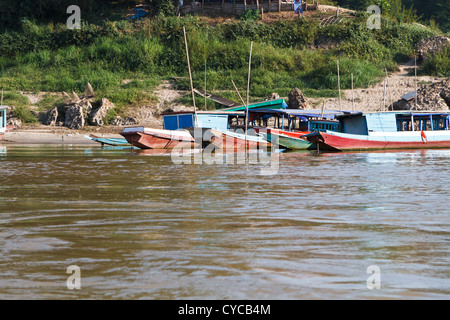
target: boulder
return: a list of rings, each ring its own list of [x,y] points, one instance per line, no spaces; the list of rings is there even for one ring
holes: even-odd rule
[[[281,98],[279,94],[277,93],[272,93],[264,99],[266,100],[264,101],[271,100],[276,100]]]
[[[58,115],[59,115],[57,107],[55,107],[45,113],[42,120],[42,124],[47,125],[56,125],[58,119]]]
[[[403,110],[436,111],[450,110],[450,77],[440,81],[439,81],[429,85],[419,85],[417,92],[417,106],[414,98],[408,101],[401,99],[393,103],[393,110]]]
[[[87,83],[86,88],[85,86],[84,98],[90,98],[94,97],[94,91],[90,83]]]
[[[115,108],[115,105],[107,99],[102,97],[101,106],[91,112],[89,118],[89,122],[91,125],[95,125],[100,126],[104,125],[104,120],[106,116],[110,110]]]
[[[138,124],[138,122],[135,118],[131,117],[127,118],[124,119],[119,116],[117,116],[113,118],[111,122],[111,125],[120,126],[130,125],[134,125]]]
[[[77,103],[81,100],[79,96],[73,91],[72,92],[72,103]]]
[[[435,36],[426,38],[420,40],[417,46],[417,50],[419,55],[419,59],[426,61],[424,60],[426,60],[435,53],[438,52],[443,49],[446,45],[450,44],[450,38],[443,36]]]
[[[64,126],[65,126],[71,129],[80,129],[84,127],[85,123],[85,119],[83,107],[79,105],[76,104],[72,105],[65,106],[65,115]]]
[[[288,98],[288,108],[291,109],[304,109],[307,107],[307,103],[306,99],[300,89],[296,88],[295,88],[289,93]]]

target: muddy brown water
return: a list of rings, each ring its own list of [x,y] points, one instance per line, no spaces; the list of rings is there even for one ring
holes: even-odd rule
[[[449,192],[450,150],[436,150],[360,153],[280,153],[278,173],[271,176],[261,175],[260,164],[174,164],[169,155],[93,146],[9,146],[0,148],[0,299],[448,299],[450,295],[449,245],[450,235]],[[78,266],[80,289],[69,289],[67,267]]]

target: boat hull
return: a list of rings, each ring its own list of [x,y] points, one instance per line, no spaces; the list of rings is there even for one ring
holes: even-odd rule
[[[169,149],[178,148],[195,147],[195,143],[193,138],[187,131],[175,130],[166,130],[152,129],[144,128],[146,129],[122,131],[121,135],[133,146],[138,147],[142,149]]]
[[[405,132],[373,133],[369,135],[361,135],[347,134],[328,131],[308,138],[310,142],[318,144],[320,149],[336,151],[359,150],[375,150],[398,149],[419,149],[442,148],[450,148],[450,131],[427,131],[423,132],[419,131]]]
[[[298,137],[294,137],[283,135],[272,134],[270,139],[272,143],[273,139],[273,138],[278,139],[278,143],[279,145],[288,149],[295,150],[314,150],[318,147],[315,144],[307,140]]]
[[[232,151],[234,150],[257,149],[271,146],[270,142],[267,141],[264,137],[260,136],[248,135],[246,138],[245,134],[228,131],[223,132],[218,130],[210,129],[211,138],[210,140],[210,144],[217,148]]]
[[[103,145],[112,146],[131,146],[131,145],[126,139],[114,138],[104,138],[96,136],[91,134],[92,135],[87,136],[88,139],[95,141],[99,143],[103,146]]]

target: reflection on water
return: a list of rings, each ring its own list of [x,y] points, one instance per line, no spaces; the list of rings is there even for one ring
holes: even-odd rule
[[[428,298],[449,299],[450,293],[448,243],[449,236],[448,181],[450,170],[450,150],[353,153],[290,152],[281,154],[278,175],[262,177],[259,164],[173,164],[169,155],[126,149],[40,146],[36,147],[10,146],[0,154],[1,185],[0,220],[0,299],[7,299],[255,299],[323,299]],[[81,290],[68,290],[66,268],[75,264],[81,268]],[[381,289],[369,290],[367,268],[372,265],[379,266],[381,271]]]

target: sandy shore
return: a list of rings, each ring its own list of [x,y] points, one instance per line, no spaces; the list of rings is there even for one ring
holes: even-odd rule
[[[55,144],[86,145],[99,146],[100,144],[85,137],[90,134],[94,134],[97,136],[108,138],[123,138],[120,134],[111,132],[96,132],[80,130],[72,130],[64,128],[47,127],[44,126],[40,127],[33,127],[16,129],[5,134],[0,142],[1,145],[16,144]],[[105,128],[105,131],[119,131],[115,128]]]

